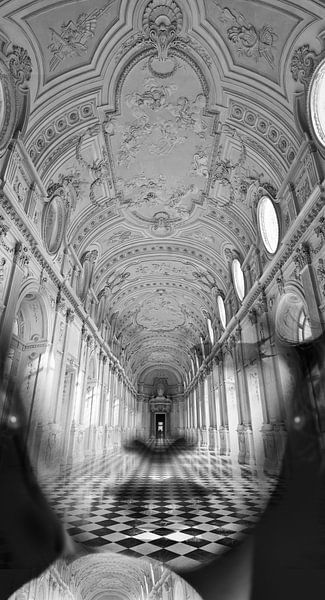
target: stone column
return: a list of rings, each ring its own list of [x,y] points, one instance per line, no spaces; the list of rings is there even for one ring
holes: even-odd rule
[[[199,396],[200,402],[201,424],[201,446],[205,448],[207,447],[207,435],[206,418],[205,395],[204,375],[202,374],[201,373],[199,384]]]
[[[84,427],[81,423],[82,403],[82,395],[84,384],[84,378],[83,378],[85,366],[86,352],[86,348],[87,330],[83,324],[80,334],[78,354],[75,390],[73,402],[73,413],[70,434],[70,441],[67,456],[68,463],[72,463],[81,459],[84,455],[83,451],[84,445]]]
[[[194,387],[191,387],[191,392],[192,412],[192,440],[196,442],[197,442],[198,437],[197,436],[197,419],[196,398],[195,391]]]
[[[225,381],[224,370],[223,355],[221,353],[219,361],[217,362],[218,368],[219,399],[220,405],[220,419],[219,432],[220,454],[223,455],[227,455],[230,453],[229,432],[228,415],[226,397]]]
[[[145,419],[144,410],[145,406],[144,401],[144,395],[143,393],[139,393],[137,398],[136,417],[136,434],[137,438],[144,439],[145,424],[144,419]]]
[[[200,404],[199,389],[199,385],[197,381],[195,389],[194,387],[194,389],[196,406],[196,425],[197,441],[199,446],[200,446],[202,442],[201,427],[201,419]]]
[[[261,373],[262,405],[264,422],[262,428],[262,434],[265,458],[264,469],[267,474],[277,474],[281,466],[285,443],[286,436],[285,429],[285,401],[282,387],[278,353],[275,344],[273,329],[270,323],[266,294],[263,289],[261,296],[255,306],[257,317],[256,328],[259,350],[259,361]]]
[[[242,330],[239,323],[235,335],[235,340],[236,344],[234,350],[234,356],[235,370],[237,374],[237,383],[238,397],[240,408],[240,422],[238,427],[239,447],[239,463],[251,464],[251,462],[255,463],[255,452],[252,428],[249,396],[246,375],[246,371],[244,365],[244,361],[242,339]]]
[[[62,393],[63,389],[66,366],[66,358],[68,345],[68,341],[70,326],[74,319],[74,311],[69,308],[66,312],[65,321],[65,325],[63,341],[62,353],[59,370],[59,378],[57,388],[57,394],[55,410],[54,417],[54,422],[60,422],[60,417],[62,409]]]
[[[10,275],[8,279],[6,294],[4,299],[5,307],[1,315],[0,332],[0,346],[4,355],[6,355],[12,333],[15,318],[18,307],[17,305],[23,279],[28,273],[29,255],[28,257],[27,249],[21,242],[17,242],[15,248],[13,260]]]
[[[208,374],[208,386],[209,408],[210,419],[209,438],[209,450],[216,450],[217,446],[217,422],[216,409],[214,387],[214,380],[212,367],[210,367],[210,371]]]
[[[184,436],[185,431],[184,408],[184,399],[182,398],[180,398],[179,403],[179,422],[180,432],[180,436]]]

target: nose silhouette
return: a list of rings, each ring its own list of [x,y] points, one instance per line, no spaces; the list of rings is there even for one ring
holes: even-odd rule
[[[63,528],[47,501],[36,480],[29,458],[26,446],[26,421],[24,413],[23,404],[14,381],[9,380],[4,391],[4,359],[2,355],[0,363],[0,378],[1,384],[0,407],[0,479],[1,483],[0,504],[0,600],[5,600],[16,590],[29,580],[36,577],[52,563],[63,551],[65,538]]]

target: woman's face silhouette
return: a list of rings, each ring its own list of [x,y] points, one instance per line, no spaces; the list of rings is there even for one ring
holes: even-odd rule
[[[181,531],[186,534],[186,527],[196,528],[195,515],[203,509],[217,515],[220,487],[230,486],[237,480],[231,462],[220,462],[220,457],[211,457],[208,467],[206,461],[207,453],[197,451],[197,447],[188,445],[185,441],[172,443],[161,451],[135,440],[122,448],[118,460],[108,456],[103,462],[104,470],[98,470],[99,463],[87,464],[88,471],[77,474],[72,469],[54,473],[51,469],[39,470],[39,479],[49,502],[69,529],[69,512],[79,510],[78,516],[87,532],[91,523],[92,506],[96,505],[99,515],[102,506],[107,520],[116,507],[122,507],[130,525],[130,538],[151,532],[149,525],[157,526],[157,497],[163,498],[164,502],[171,506],[171,511],[176,510],[182,505],[184,516],[174,519],[173,523],[184,527]],[[275,346],[282,386],[288,438],[293,455],[312,461],[318,452],[319,440],[319,409],[322,403],[321,391],[324,385],[324,342],[320,339],[315,342],[296,347],[277,341]],[[17,382],[11,382],[9,389],[11,404],[7,423],[10,429],[18,431],[23,419],[22,400],[17,393]],[[253,470],[246,467],[237,472],[238,481],[246,482],[248,477],[259,477]],[[68,498],[63,513],[55,498],[58,485],[62,496]],[[259,505],[264,507],[275,483],[273,478],[273,484],[264,488],[263,502]],[[232,492],[237,495],[235,502],[243,501],[242,489],[234,484]],[[220,532],[228,529],[216,521],[222,520],[219,515],[213,525]],[[93,551],[95,547],[86,540],[83,544],[86,550]],[[253,343],[245,352],[257,352]],[[261,482],[257,478],[255,491],[260,491]],[[170,517],[165,513],[164,526]],[[270,360],[265,368],[272,368]],[[205,560],[200,564],[204,571]],[[198,542],[201,536],[193,536]],[[183,576],[190,578],[186,570]],[[112,503],[107,503],[108,497]],[[32,446],[30,452],[33,457]]]

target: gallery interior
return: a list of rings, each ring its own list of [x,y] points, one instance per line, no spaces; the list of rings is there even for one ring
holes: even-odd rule
[[[275,484],[281,465],[291,412],[290,391],[294,385],[288,348],[322,335],[325,318],[325,5],[321,0],[8,0],[0,3],[0,346],[8,349],[5,381],[16,381],[27,418],[27,444],[33,466],[44,492],[72,539],[92,551],[68,563],[62,559],[11,597],[16,600],[147,600],[195,600],[199,596],[177,575],[229,550],[251,532]],[[325,384],[314,371],[308,381],[309,405],[322,444],[325,430]]]

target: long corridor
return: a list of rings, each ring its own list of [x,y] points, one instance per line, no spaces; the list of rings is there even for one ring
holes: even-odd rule
[[[215,555],[223,553],[243,539],[252,531],[276,483],[276,478],[266,476],[247,466],[232,465],[230,458],[217,456],[207,450],[190,447],[185,444],[170,443],[166,440],[144,444],[139,442],[134,443],[112,455],[86,461],[73,468],[66,467],[58,477],[47,476],[43,480],[43,484],[53,506],[63,520],[70,535],[84,546],[102,551],[110,551],[135,557],[149,557],[160,561],[177,571],[186,570],[207,562]]]

